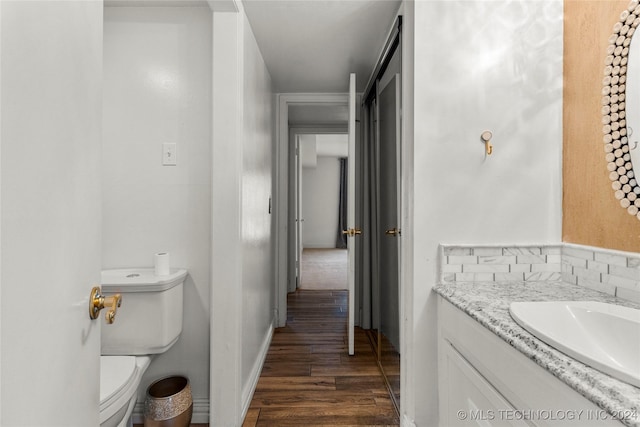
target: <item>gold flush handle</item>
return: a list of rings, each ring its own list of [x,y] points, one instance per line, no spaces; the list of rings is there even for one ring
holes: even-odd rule
[[[395,227],[394,228],[386,230],[385,233],[387,235],[396,237],[401,235],[401,230]]]
[[[349,237],[353,237],[357,235],[361,235],[362,233],[361,229],[355,228],[349,228],[351,229],[343,230],[342,233],[348,235]]]
[[[89,303],[89,314],[91,319],[97,319],[100,311],[105,307],[109,308],[105,315],[106,323],[110,324],[114,323],[117,310],[121,305],[122,298],[120,294],[116,294],[111,296],[102,296],[100,287],[97,286],[92,288]]]

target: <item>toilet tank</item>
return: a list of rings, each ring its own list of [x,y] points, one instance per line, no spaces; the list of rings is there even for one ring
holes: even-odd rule
[[[131,269],[102,270],[101,286],[103,295],[121,294],[122,300],[113,324],[102,324],[101,329],[101,355],[139,355],[163,353],[169,349],[178,339],[182,331],[183,319],[183,289],[187,271],[183,269],[171,269],[171,274],[164,276],[155,276],[153,268],[135,268]]]

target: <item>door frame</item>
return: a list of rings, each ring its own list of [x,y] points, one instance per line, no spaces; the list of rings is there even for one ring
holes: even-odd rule
[[[295,163],[293,158],[295,146],[291,137],[296,132],[300,134],[347,133],[347,123],[343,126],[301,126],[289,127],[289,107],[310,105],[341,106],[348,105],[348,93],[336,93],[316,94],[302,93],[296,94],[282,93],[276,95],[276,142],[274,150],[274,212],[275,216],[274,225],[274,253],[276,258],[274,264],[274,282],[276,287],[275,294],[274,316],[277,328],[286,326],[287,308],[287,292],[295,290],[295,235],[293,231],[295,226],[295,204],[290,192],[293,191],[292,181],[295,177],[293,169]]]
[[[296,153],[297,138],[302,135],[326,135],[330,134],[339,135],[343,135],[347,133],[347,127],[340,125],[312,126],[303,126],[300,125],[289,128],[289,139],[292,151],[291,151],[293,166],[291,171],[294,175],[290,177],[290,186],[289,197],[294,196],[290,201],[289,219],[293,236],[288,236],[291,238],[290,243],[295,245],[291,250],[295,259],[289,258],[287,264],[288,276],[294,279],[287,282],[287,292],[294,292],[299,284],[296,278],[300,277],[301,265],[295,265],[296,260],[301,263],[302,256],[301,243],[302,238],[298,237],[302,232],[303,225],[295,220],[301,216],[301,206],[297,205],[302,203],[302,189],[304,186],[301,182],[302,167],[297,171],[296,158],[301,153]],[[296,183],[297,179],[301,184]],[[301,185],[297,189],[296,185]],[[297,276],[295,270],[298,269]]]

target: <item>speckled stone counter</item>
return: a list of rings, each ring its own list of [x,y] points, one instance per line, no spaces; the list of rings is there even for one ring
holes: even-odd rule
[[[559,281],[545,281],[543,282],[457,282],[438,285],[433,290],[522,353],[598,406],[611,414],[634,414],[635,417],[624,416],[620,421],[627,426],[640,427],[640,389],[587,366],[576,360],[556,350],[538,339],[518,325],[509,315],[509,306],[511,302],[522,301],[559,301],[563,300],[582,301],[596,301],[617,304],[640,309],[640,305],[579,286]]]

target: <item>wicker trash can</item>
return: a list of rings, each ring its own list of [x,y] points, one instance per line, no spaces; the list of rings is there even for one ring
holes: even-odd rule
[[[144,411],[144,427],[189,427],[191,422],[193,407],[192,395],[189,381],[186,377],[178,376],[170,376],[156,381],[149,386],[147,390]]]

